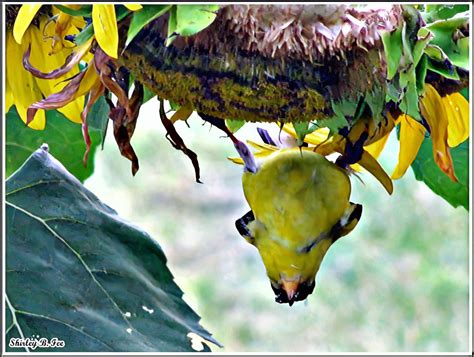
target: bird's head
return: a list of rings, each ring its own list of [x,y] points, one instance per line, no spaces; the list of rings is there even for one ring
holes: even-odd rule
[[[302,247],[289,246],[287,240],[261,239],[257,234],[254,244],[260,254],[273,290],[275,294],[275,301],[282,304],[287,303],[292,306],[294,302],[305,300],[313,291],[315,287],[315,279],[321,263],[327,251],[332,243],[331,239],[325,239],[320,241],[309,249],[305,249]]]

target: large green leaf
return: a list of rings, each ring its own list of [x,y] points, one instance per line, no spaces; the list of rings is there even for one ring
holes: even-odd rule
[[[155,351],[192,351],[189,333],[193,333],[209,341],[217,343],[206,330],[199,325],[199,317],[182,299],[182,292],[174,282],[173,277],[166,265],[166,259],[160,247],[148,234],[120,218],[114,210],[104,204],[68,172],[65,167],[44,149],[38,149],[6,183],[6,340],[16,337],[58,338],[66,343],[63,349],[44,348],[39,351],[81,351],[85,352],[120,351],[146,352]],[[25,351],[10,347],[10,351]]]
[[[451,149],[451,153],[454,165],[455,173],[459,181],[458,183],[451,181],[440,169],[434,161],[432,147],[432,142],[430,138],[426,138],[423,143],[414,162],[411,164],[417,180],[422,181],[434,192],[442,197],[454,207],[462,206],[469,210],[469,140],[465,141],[457,147]]]
[[[94,157],[95,151],[101,140],[100,132],[90,127],[90,133],[92,145],[87,167],[83,165],[83,156],[86,149],[80,125],[70,121],[60,113],[54,110],[46,111],[46,128],[41,131],[34,130],[25,126],[14,107],[12,107],[6,115],[6,176],[11,175],[42,143],[46,142],[51,145],[51,153],[60,159],[69,171],[80,180],[83,181],[93,173],[94,167]]]
[[[141,30],[145,26],[153,20],[160,16],[170,9],[171,5],[144,5],[142,9],[134,12],[128,31],[127,36],[125,47],[127,47],[136,36]]]
[[[175,31],[182,36],[190,36],[196,34],[210,25],[216,17],[216,14],[220,6],[219,5],[202,4],[198,5],[176,5],[176,27]]]

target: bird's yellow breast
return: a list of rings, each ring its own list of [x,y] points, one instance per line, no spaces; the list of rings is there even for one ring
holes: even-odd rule
[[[301,151],[297,148],[279,150],[267,157],[256,173],[244,173],[243,178],[243,185],[245,197],[254,213],[256,220],[262,223],[266,230],[265,234],[256,233],[255,240],[258,247],[259,236],[267,235],[271,239],[293,248],[303,245],[312,240],[322,232],[328,231],[340,218],[348,206],[351,188],[349,179],[345,171],[335,165],[319,154],[309,151]]]

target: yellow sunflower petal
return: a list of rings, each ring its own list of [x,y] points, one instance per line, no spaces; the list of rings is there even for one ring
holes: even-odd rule
[[[258,143],[251,140],[247,140],[247,143],[251,146],[261,151],[268,151],[272,152],[278,150],[278,148],[272,145],[263,143]]]
[[[35,115],[34,119],[28,124],[28,128],[30,128],[36,130],[44,130],[46,125],[46,114],[44,110],[38,110]],[[19,115],[22,120],[22,121],[26,123],[27,119],[27,110],[28,108],[16,103],[15,102],[15,106]]]
[[[21,6],[16,18],[13,29],[13,36],[15,40],[18,44],[22,44],[22,39],[25,33],[41,6],[41,4],[25,4]]]
[[[424,139],[426,130],[423,125],[416,120],[407,115],[403,114],[397,119],[400,121],[400,148],[399,152],[398,163],[394,171],[391,176],[392,179],[398,179],[402,177],[415,159],[418,153],[420,147]]]
[[[391,133],[387,133],[387,134],[377,141],[371,144],[364,147],[366,151],[370,153],[374,158],[378,158],[383,150],[388,140],[389,134]]]
[[[262,151],[254,153],[254,157],[257,159],[261,159],[270,155],[274,152],[272,151],[264,150],[266,151]],[[243,165],[244,163],[241,157],[228,157],[227,159],[232,162],[236,164]]]
[[[311,133],[306,135],[304,141],[309,144],[317,145],[327,140],[330,132],[329,128],[323,127],[325,128],[320,128]],[[296,138],[297,138],[297,135],[295,130],[292,124],[286,124],[283,126],[283,130],[287,133]]]
[[[383,186],[390,195],[393,191],[393,185],[392,181],[388,175],[377,161],[371,154],[364,150],[361,159],[357,162],[361,166],[374,176]]]
[[[27,71],[21,66],[23,55],[30,43],[30,30],[24,33],[22,44],[16,43],[12,33],[8,32],[6,36],[6,52],[9,56],[6,56],[6,80],[13,96],[14,103],[22,120],[26,123],[27,121],[26,110],[28,106],[42,99],[42,94],[32,74]],[[45,126],[45,114],[42,109],[36,115],[34,119],[28,126],[33,129],[42,130]]]
[[[128,3],[130,4],[124,4],[125,7],[131,11],[136,11],[142,9],[142,5],[138,4],[132,4]]]
[[[363,167],[361,165],[357,164],[352,164],[351,166],[350,164],[351,169],[357,172],[361,172],[363,171]]]
[[[8,112],[11,106],[14,105],[14,98],[10,88],[9,87],[7,80],[5,83],[5,113]]]
[[[75,94],[75,98],[78,98],[88,93],[92,88],[97,86],[100,85],[100,78],[97,72],[93,63],[89,63],[85,74],[82,80],[76,93]]]
[[[364,150],[368,152],[373,158],[377,159],[383,150],[384,147],[388,139],[389,135],[389,133],[387,133],[387,134],[377,141],[371,144],[364,147]],[[354,170],[354,171],[359,172],[363,171],[361,165],[357,164],[353,164],[349,166]]]
[[[444,173],[451,178],[452,181],[457,182],[457,178],[455,177],[453,164],[449,149],[447,145],[448,137],[448,119],[444,104],[439,94],[435,88],[429,84],[426,84],[424,96],[420,99],[420,105],[421,113],[428,123],[431,130],[431,140],[432,138],[434,159],[437,164]]]
[[[442,101],[447,114],[448,124],[448,145],[451,147],[455,147],[465,141],[469,136],[469,102],[459,93],[454,93],[441,98]]]
[[[185,121],[190,117],[194,110],[187,107],[180,107],[172,116],[170,119],[171,122],[174,123],[177,121],[181,120]]]
[[[111,57],[116,58],[118,57],[118,32],[117,23],[114,5],[105,5],[93,4],[92,14],[93,26],[96,40],[103,51]]]
[[[81,123],[82,122],[81,113],[83,111],[84,107],[85,98],[86,97],[82,96],[75,99],[75,100],[61,108],[58,108],[58,111],[64,115],[67,118],[73,122],[77,123]]]

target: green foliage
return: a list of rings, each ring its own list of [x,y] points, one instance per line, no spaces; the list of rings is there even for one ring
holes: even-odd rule
[[[427,25],[426,28],[430,30],[433,33],[434,37],[431,43],[440,47],[452,63],[456,66],[469,71],[469,37],[460,37],[456,35],[458,29],[466,24],[469,20],[469,12],[457,14],[455,17],[445,20],[437,21]]]
[[[175,31],[182,36],[190,36],[196,34],[210,25],[216,17],[216,13],[219,8],[219,5],[176,5],[177,8],[176,13],[176,27]]]
[[[397,28],[395,31],[391,32],[386,31],[382,33],[381,37],[384,47],[385,55],[387,63],[387,80],[391,80],[397,72],[402,54],[402,45],[401,28]]]
[[[450,180],[440,169],[437,165],[434,160],[432,148],[432,142],[430,138],[425,138],[416,158],[412,165],[413,170],[417,180],[422,181],[434,192],[442,197],[454,207],[462,206],[468,210],[469,208],[469,140],[450,150],[452,157],[456,176],[459,182],[456,183]]]
[[[69,171],[82,182],[94,172],[94,154],[97,147],[101,140],[101,133],[93,127],[90,128],[90,134],[92,142],[91,150],[87,167],[84,167],[82,160],[85,149],[85,145],[80,125],[70,121],[63,115],[57,111],[53,110],[46,111],[46,126],[44,130],[40,131],[34,130],[27,127],[20,118],[15,107],[11,107],[9,111],[6,115],[6,169],[5,173],[7,177],[20,167],[24,160],[43,143],[48,143],[52,154],[53,154],[61,160]]]
[[[295,132],[297,136],[297,143],[298,145],[302,145],[304,143],[304,139],[308,132],[309,127],[310,123],[308,122],[294,122],[293,125]]]
[[[105,99],[102,95],[92,107],[87,117],[87,122],[90,130],[95,130],[99,132],[101,139],[101,145],[103,149],[104,143],[108,125],[110,108]]]
[[[130,24],[128,31],[125,47],[127,47],[130,43],[141,30],[145,26],[153,20],[160,16],[169,10],[172,5],[144,5],[142,9],[134,12]]]
[[[92,5],[82,5],[77,9],[72,9],[66,6],[58,4],[53,5],[62,12],[72,16],[78,16],[91,17],[92,15]]]
[[[6,224],[7,228],[6,283],[6,338],[39,336],[50,339],[55,337],[66,342],[60,352],[109,352],[192,351],[188,333],[192,332],[211,342],[217,343],[206,330],[199,325],[199,317],[182,299],[183,293],[175,283],[166,265],[166,258],[158,244],[148,234],[120,218],[115,212],[79,183],[56,159],[43,149],[38,149],[6,183]],[[21,352],[17,347],[8,350]],[[42,352],[57,350],[45,348]]]
[[[217,10],[219,9],[219,5],[174,5],[170,11],[170,17],[168,23],[168,38],[166,44],[167,46],[171,44],[176,36],[190,36],[199,32],[209,26],[215,19]]]
[[[226,120],[225,122],[228,129],[233,133],[237,132],[246,122],[242,120]]]
[[[79,45],[83,44],[87,41],[94,35],[94,31],[92,23],[90,24],[88,24],[80,33],[75,36],[74,40],[75,44],[79,46]]]
[[[156,97],[156,93],[155,93],[147,87],[145,86],[143,86],[144,93],[143,98],[143,103],[145,103],[152,99],[152,98]]]
[[[469,39],[459,29],[467,24],[469,20],[469,14],[466,10],[466,5],[428,5],[423,13],[410,6],[404,6],[402,27],[390,32],[381,33],[387,65],[387,94],[386,101],[392,101],[396,103],[400,103],[399,107],[403,112],[420,121],[421,117],[417,100],[424,89],[424,81],[428,70],[439,74],[447,78],[458,80],[459,76],[456,67],[469,70]],[[426,24],[420,28],[420,16],[424,17]]]
[[[425,21],[429,23],[437,20],[448,19],[461,12],[469,11],[469,5],[465,4],[451,4],[449,5],[427,5],[424,13],[422,14]]]

